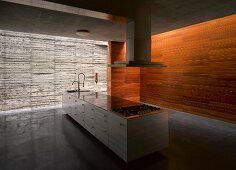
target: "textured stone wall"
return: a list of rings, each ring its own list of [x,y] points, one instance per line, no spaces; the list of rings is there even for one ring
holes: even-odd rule
[[[90,90],[103,91],[107,91],[107,42],[103,42],[70,38],[23,33],[13,32],[0,30],[0,111],[5,111],[15,109],[21,109],[60,105],[62,98],[62,94],[65,90],[78,88],[76,83],[73,87],[72,85],[72,81],[77,80],[77,75],[81,72],[86,75],[85,88]],[[99,80],[97,85],[94,80],[97,71]]]

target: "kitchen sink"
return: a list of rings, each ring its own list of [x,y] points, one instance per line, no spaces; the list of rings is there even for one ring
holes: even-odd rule
[[[90,90],[79,90],[81,91],[75,90],[67,90],[68,93],[83,92],[90,92]]]

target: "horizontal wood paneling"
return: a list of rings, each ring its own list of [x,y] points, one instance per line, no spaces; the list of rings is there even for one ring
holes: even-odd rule
[[[163,64],[167,65],[167,68],[141,68],[141,101],[147,102],[181,110],[183,111],[212,116],[224,119],[228,119],[236,121],[236,15],[226,17],[222,18],[180,29],[153,36],[152,37],[152,61],[157,62],[163,62]]]
[[[111,41],[110,43],[109,41],[108,50],[108,64],[113,64],[115,60],[116,61],[126,61],[126,43],[122,42],[117,42]]]
[[[214,20],[153,36],[152,37],[152,51],[151,53],[153,62],[161,62],[168,66],[165,68],[109,68],[108,77],[108,90],[110,90],[110,94],[125,98],[130,96],[138,98],[139,93],[141,101],[171,108],[178,110],[211,117],[232,121],[236,122],[236,15],[233,15]],[[125,61],[125,52],[123,47],[124,43],[120,43],[110,42],[109,47],[110,50],[109,55],[110,61]],[[140,72],[140,77],[136,83],[132,84],[127,83],[127,76],[129,80],[138,78],[138,72]],[[129,74],[132,69],[136,70],[136,74]],[[112,54],[111,49],[115,48]]]
[[[119,97],[133,101],[139,101],[140,97],[140,68],[136,68],[118,67],[113,67],[115,68],[110,68],[111,82],[110,91],[111,91],[110,95]]]
[[[140,68],[136,67],[131,68],[125,67],[109,67],[108,70],[108,94],[114,96],[120,97],[126,99],[134,101],[139,101],[140,97]],[[125,43],[119,42],[109,42],[108,62],[109,60],[111,64],[115,61],[126,61],[126,58]]]

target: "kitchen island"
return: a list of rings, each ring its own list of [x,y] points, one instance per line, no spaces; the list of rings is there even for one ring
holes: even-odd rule
[[[70,93],[66,92],[63,96],[63,110],[71,117],[88,131],[100,141],[109,148],[121,158],[127,162],[137,159],[167,147],[169,142],[168,127],[168,113],[162,109],[123,99],[96,92],[85,92],[77,93],[79,92]]]

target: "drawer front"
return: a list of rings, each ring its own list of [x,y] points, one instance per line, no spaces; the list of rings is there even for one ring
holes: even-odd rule
[[[105,113],[98,110],[95,110],[94,116],[95,118],[96,125],[101,127],[102,128],[107,129],[108,127],[108,113],[105,112]]]
[[[95,106],[94,109],[95,111],[94,112],[97,117],[108,118],[109,114],[108,112],[100,108]]]
[[[96,126],[97,126],[104,129],[108,129],[108,122],[107,118],[99,117],[98,118],[95,114],[95,120]]]
[[[93,135],[100,141],[107,146],[114,152],[119,156],[126,161],[127,159],[127,120],[122,118],[119,116],[112,113],[109,113],[102,109],[98,107],[68,95],[64,95],[66,96],[63,96],[63,109],[74,119]]]
[[[84,107],[82,107],[78,105],[73,107],[75,113],[81,114],[85,112],[84,109]]]
[[[127,159],[127,131],[124,129],[119,129],[116,127],[110,127],[109,125],[109,148],[114,151],[114,152],[125,160]]]
[[[125,160],[127,159],[127,120],[122,118],[117,115],[113,114],[110,114],[108,118],[109,136],[109,148],[115,152],[118,155]]]
[[[86,119],[85,117],[84,122],[84,128],[89,131],[89,132],[95,136],[95,131],[96,133],[95,128],[95,124],[93,120],[89,119]]]
[[[117,140],[116,142],[112,137],[111,139],[109,135],[109,138],[108,147],[119,156],[124,160],[127,161],[127,146],[119,144]]]
[[[86,113],[85,114],[85,120],[87,123],[87,124],[91,123],[89,124],[94,124],[94,116],[93,118],[90,114]]]
[[[81,107],[85,107],[86,103],[82,100],[78,100],[78,105]]]
[[[85,103],[85,111],[89,113],[93,113],[94,111],[94,109],[92,105],[88,103]]]
[[[72,111],[71,108],[68,114],[70,116],[76,121],[83,126],[82,122],[83,124],[82,120],[84,119],[84,114],[80,113],[82,112],[78,112]]]
[[[109,125],[109,142],[113,142],[113,144],[118,145],[116,146],[125,151],[127,150],[127,131],[125,130],[120,129],[111,127]]]
[[[108,114],[109,113],[105,110],[97,106],[95,106],[96,110],[104,114]]]
[[[86,118],[94,120],[95,118],[94,113],[92,112],[86,112],[85,110],[85,114]]]
[[[108,146],[108,129],[102,128],[95,123],[96,135],[96,136],[101,142],[107,146]]]
[[[79,124],[83,125],[83,121],[85,116],[84,115],[82,112],[77,112],[76,116],[76,120],[77,120]]]
[[[118,132],[120,131],[121,134],[125,134],[122,132],[127,132],[127,120],[122,118],[121,117],[114,114],[110,114],[108,118],[109,128],[113,130],[113,129],[117,131]]]

